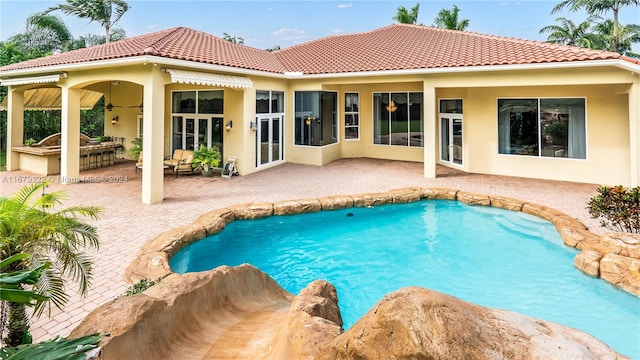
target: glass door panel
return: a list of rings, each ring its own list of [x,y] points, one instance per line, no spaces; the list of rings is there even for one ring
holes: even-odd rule
[[[172,123],[173,130],[172,139],[172,145],[171,154],[173,154],[176,149],[182,149],[183,141],[183,116],[173,116]]]
[[[184,142],[184,149],[189,150],[194,150],[195,140],[195,119],[191,118],[187,118],[185,121]]]
[[[272,124],[271,147],[271,161],[275,161],[282,160],[282,145],[280,141],[281,126],[279,117],[272,118]]]
[[[462,165],[463,156],[462,127],[462,119],[453,118],[452,121],[452,158],[454,163],[458,165]]]
[[[441,160],[447,162],[458,165],[463,165],[463,120],[460,115],[441,115],[440,122],[440,146]]]
[[[259,132],[258,136],[259,140],[258,142],[259,150],[259,165],[265,164],[270,162],[270,140],[269,142],[270,132],[270,118],[261,118],[259,124]]]
[[[440,126],[441,138],[441,146],[440,150],[441,156],[441,160],[449,162],[450,160],[450,142],[449,131],[450,133],[449,124],[449,118],[442,117],[440,122],[441,122]]]
[[[209,124],[209,119],[201,119],[203,118],[199,119],[198,120],[197,137],[197,141],[194,146],[197,150],[201,144],[210,147],[209,134],[208,130]]]
[[[218,148],[224,160],[223,147],[223,129],[224,119],[215,117],[211,119],[211,125],[209,129],[211,133],[210,136],[211,141],[209,144],[210,147],[218,147]]]

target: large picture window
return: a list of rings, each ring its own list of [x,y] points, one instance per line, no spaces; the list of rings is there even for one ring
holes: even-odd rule
[[[520,155],[582,159],[586,159],[586,139],[585,98],[542,98],[540,99],[498,99],[499,153]]]
[[[373,97],[374,111],[373,109],[374,131],[374,144],[387,145],[410,146],[423,147],[423,92],[405,92],[397,93],[393,93],[374,93]]]
[[[337,93],[324,91],[295,91],[295,100],[294,143],[298,145],[321,146],[331,144],[337,142]]]

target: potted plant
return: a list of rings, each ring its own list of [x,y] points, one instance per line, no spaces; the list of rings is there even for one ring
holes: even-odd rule
[[[193,155],[193,159],[192,166],[194,169],[200,167],[203,176],[211,177],[213,173],[213,169],[219,166],[221,159],[221,154],[219,150],[215,147],[206,147],[205,145],[201,144],[198,149],[194,150]]]
[[[142,139],[143,138],[140,137],[136,138],[131,141],[132,145],[127,151],[127,154],[133,159],[138,159],[141,151],[142,151]]]

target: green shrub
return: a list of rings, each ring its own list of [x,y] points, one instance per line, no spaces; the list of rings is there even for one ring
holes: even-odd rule
[[[597,190],[599,194],[593,197],[589,202],[587,208],[592,217],[600,219],[600,225],[609,229],[620,232],[640,233],[640,187],[628,188],[619,185],[612,187],[602,186]]]
[[[131,296],[142,292],[154,285],[160,282],[161,278],[154,281],[149,279],[141,279],[141,280],[129,287],[121,297]]]

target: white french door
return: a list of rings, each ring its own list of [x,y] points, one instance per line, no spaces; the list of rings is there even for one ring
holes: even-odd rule
[[[223,125],[224,119],[221,117],[196,117],[174,116],[172,127],[172,153],[176,149],[196,150],[201,144],[210,147],[218,147],[222,154],[223,148]]]
[[[441,161],[460,166],[463,165],[463,118],[461,114],[440,114],[440,159]]]
[[[256,131],[256,166],[258,167],[283,160],[283,152],[282,139],[284,114],[261,114],[256,117],[256,122],[257,126]]]

